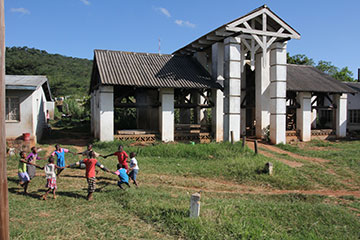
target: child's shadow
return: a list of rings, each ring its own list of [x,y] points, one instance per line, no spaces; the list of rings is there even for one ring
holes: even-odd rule
[[[73,192],[62,191],[58,191],[57,193],[56,191],[57,195],[62,196],[64,196],[74,198],[81,198],[86,199],[86,196]]]
[[[25,194],[24,193],[22,189],[21,187],[21,189],[17,188],[8,188],[8,190],[9,192],[14,194],[27,196],[31,197],[35,199],[40,199],[40,197],[43,196],[36,193],[29,193],[29,192]]]

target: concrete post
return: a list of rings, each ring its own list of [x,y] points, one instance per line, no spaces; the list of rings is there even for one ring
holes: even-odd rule
[[[241,61],[240,63],[241,55],[241,51],[240,38],[236,37],[229,37],[224,40],[224,74],[225,78],[224,87],[224,96],[225,94],[224,103],[224,141],[230,141],[230,132],[233,131],[234,133],[234,141],[239,141],[240,139],[241,108]]]
[[[336,133],[337,137],[346,137],[347,123],[347,94],[335,94],[333,99],[337,107],[336,110]]]
[[[270,91],[270,111],[271,115],[270,120],[270,140],[273,144],[286,143],[286,90],[287,68],[286,64],[287,60],[286,51],[287,42],[283,43],[276,43],[272,45],[270,60],[270,78],[271,82]],[[309,121],[310,124],[310,118]]]
[[[258,138],[263,138],[264,131],[270,124],[270,103],[269,105],[270,99],[270,68],[269,64],[270,62],[269,57],[270,53],[268,51],[264,54],[260,51],[255,57],[255,99],[256,97],[255,104],[256,136]],[[265,57],[265,62],[264,59],[264,55]]]
[[[161,136],[161,140],[164,142],[169,142],[174,141],[174,89],[172,88],[162,88],[164,89],[160,89],[159,98],[161,103],[159,115],[159,128]]]
[[[99,140],[102,141],[113,141],[114,137],[114,99],[113,86],[101,86],[99,89]]]
[[[212,109],[212,131],[215,141],[219,142],[223,141],[223,129],[224,117],[223,112],[224,108],[223,104],[224,102],[223,98],[224,98],[222,90],[216,89],[212,89],[212,99],[215,105]],[[222,84],[224,80],[224,52],[224,47],[223,43],[219,42],[212,45],[212,73],[213,81],[216,81]]]
[[[190,218],[195,218],[199,217],[200,213],[200,197],[201,197],[199,193],[195,193],[191,195],[190,204]]]
[[[305,142],[311,140],[311,126],[312,122],[311,99],[311,93],[309,92],[300,92],[299,94],[298,92],[297,100],[301,107],[297,109],[296,116],[296,126],[297,130],[300,130],[300,139]]]

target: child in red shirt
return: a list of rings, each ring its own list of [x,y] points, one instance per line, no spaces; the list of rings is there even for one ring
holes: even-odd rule
[[[106,158],[110,156],[117,156],[118,158],[118,162],[119,164],[124,165],[122,166],[126,169],[127,173],[129,169],[127,161],[128,157],[128,154],[123,150],[123,146],[121,145],[119,145],[118,150],[117,152],[104,156],[104,158]]]
[[[86,173],[85,175],[87,179],[88,185],[88,191],[87,200],[92,200],[92,195],[95,190],[96,186],[95,187],[96,181],[96,177],[95,168],[96,166],[100,167],[103,171],[110,172],[110,171],[95,159],[95,154],[92,150],[88,155],[92,157],[90,159],[88,158],[85,159],[72,164],[65,167],[71,167],[69,168],[76,166],[80,166],[80,164],[84,163],[86,167]]]

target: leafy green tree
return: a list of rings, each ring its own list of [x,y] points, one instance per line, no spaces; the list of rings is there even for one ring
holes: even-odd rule
[[[71,95],[82,96],[87,95],[89,87],[92,67],[92,61],[87,59],[83,59],[63,56],[59,54],[50,54],[43,50],[25,47],[6,47],[6,74],[15,75],[46,75],[49,80],[51,91],[54,96],[66,96]]]
[[[348,68],[349,67],[345,67],[340,70],[329,61],[320,60],[316,65],[312,58],[308,58],[306,55],[302,54],[297,54],[291,57],[289,53],[287,53],[287,63],[293,64],[304,65],[309,65],[314,66],[325,73],[341,81],[354,81],[353,74]]]
[[[314,66],[315,64],[314,60],[312,58],[308,58],[306,55],[302,54],[297,54],[291,57],[289,53],[287,53],[287,63],[291,64],[306,65],[310,65]]]

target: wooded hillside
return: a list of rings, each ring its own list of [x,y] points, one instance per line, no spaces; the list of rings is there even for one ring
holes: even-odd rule
[[[58,54],[50,54],[43,50],[39,50],[34,48],[22,47],[12,47],[10,48],[6,47],[6,74],[15,75],[46,75],[49,80],[52,93],[55,97],[58,96],[77,95],[82,96],[88,94],[88,89],[90,84],[90,80],[92,67],[92,60],[68,57]]]

